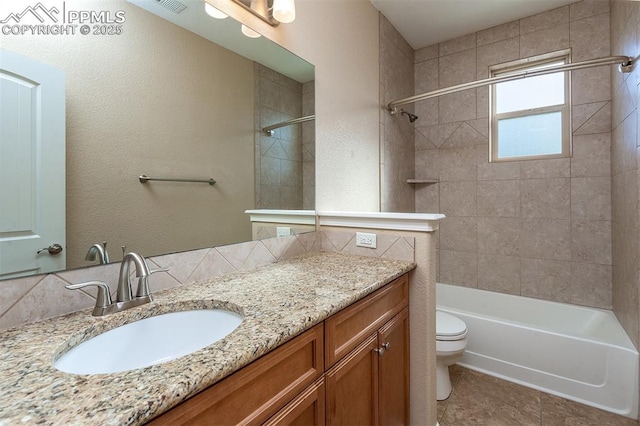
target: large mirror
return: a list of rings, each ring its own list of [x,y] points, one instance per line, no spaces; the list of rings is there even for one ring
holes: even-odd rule
[[[0,26],[10,26],[0,34],[1,50],[63,71],[64,77],[65,132],[64,179],[63,253],[57,255],[30,249],[21,256],[12,244],[2,246],[2,241],[29,239],[29,233],[12,228],[10,212],[21,198],[36,198],[39,188],[37,179],[17,191],[15,183],[0,185],[0,279],[93,265],[98,261],[85,260],[90,246],[106,241],[111,261],[121,260],[121,247],[149,256],[252,240],[252,228],[247,209],[314,209],[314,121],[278,128],[270,137],[259,129],[280,122],[314,113],[314,66],[263,37],[252,40],[241,33],[239,24],[231,19],[217,20],[205,14],[202,0],[92,0],[42,1],[37,8],[30,0],[4,2],[0,9]],[[14,213],[16,220],[36,229],[56,209],[44,210],[32,199],[32,213]],[[52,268],[16,266],[24,257],[53,259],[63,255],[66,265]],[[75,25],[75,31],[42,33],[23,29],[39,16],[45,27]],[[156,181],[141,183],[139,175],[164,178],[215,180],[216,184]],[[0,158],[0,176],[24,172],[25,167],[9,165]],[[86,21],[69,21],[71,12],[87,12]],[[44,155],[32,164],[52,164],[55,158]],[[56,242],[53,238],[36,243],[38,250]],[[17,77],[4,71],[11,87]],[[9,110],[3,98],[2,115]],[[36,128],[31,138],[39,142]],[[9,139],[3,128],[3,144]]]

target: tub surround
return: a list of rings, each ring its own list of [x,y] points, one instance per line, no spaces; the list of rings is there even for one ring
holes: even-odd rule
[[[414,268],[414,262],[322,252],[310,254],[246,271],[237,271],[224,276],[159,292],[151,304],[102,318],[92,317],[87,310],[5,331],[0,334],[0,423],[39,422],[66,423],[141,424],[216,382],[338,311]],[[128,372],[105,375],[78,376],[59,372],[52,365],[52,360],[69,346],[124,323],[170,311],[219,306],[242,313],[246,319],[231,335],[202,350],[166,363]]]

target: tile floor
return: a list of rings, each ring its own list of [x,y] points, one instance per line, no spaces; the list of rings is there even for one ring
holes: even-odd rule
[[[483,425],[498,426],[542,425],[549,426],[638,426],[637,421],[567,400],[454,365],[450,369],[453,391],[447,400],[438,402],[438,420],[441,426]]]

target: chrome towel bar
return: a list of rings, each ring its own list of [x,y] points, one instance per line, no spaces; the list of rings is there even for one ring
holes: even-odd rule
[[[262,130],[265,134],[269,136],[273,136],[273,130],[279,128],[301,123],[313,120],[315,120],[315,115],[311,115],[293,119],[289,120],[279,123],[268,126],[263,128]]]
[[[140,183],[146,183],[149,181],[155,181],[178,182],[185,182],[204,183],[208,183],[209,185],[213,185],[217,182],[212,178],[208,179],[193,179],[173,178],[169,178],[149,177],[145,175],[140,175],[139,178]]]

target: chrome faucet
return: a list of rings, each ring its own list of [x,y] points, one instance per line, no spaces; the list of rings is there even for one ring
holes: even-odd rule
[[[169,270],[168,268],[162,268],[153,270],[149,270],[148,266],[145,259],[137,253],[130,252],[124,255],[120,269],[120,271],[116,294],[116,301],[112,302],[109,286],[105,283],[100,281],[91,281],[82,283],[66,285],[66,288],[72,290],[90,286],[96,286],[98,290],[95,307],[92,313],[93,316],[101,316],[122,311],[137,306],[151,302],[153,299],[149,287],[149,279],[150,275],[156,272],[165,272]],[[130,266],[132,262],[135,266],[138,285],[135,297],[133,297],[130,273]]]
[[[85,260],[90,261],[94,261],[98,259],[100,264],[109,264],[109,256],[107,250],[107,243],[106,241],[101,244],[97,243],[92,245],[89,249],[86,255]]]

